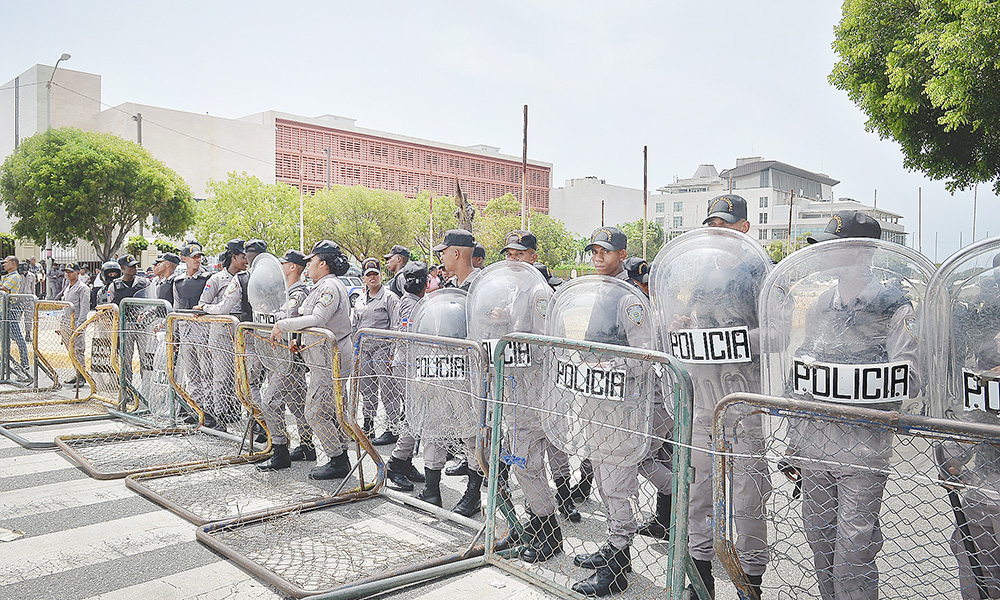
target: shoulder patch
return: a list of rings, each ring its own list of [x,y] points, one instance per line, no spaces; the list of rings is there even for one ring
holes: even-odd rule
[[[548,298],[541,298],[536,300],[535,305],[535,309],[538,314],[543,318],[545,318],[547,314],[547,308],[549,300]]]
[[[323,306],[327,306],[331,304],[333,300],[333,293],[329,292],[323,292],[319,299],[318,303]]]
[[[286,308],[290,309],[295,308],[298,304],[298,299],[295,297],[290,297],[286,303]]]
[[[233,278],[228,285],[226,289],[226,294],[234,293],[238,290],[239,284],[238,280],[235,278]]]
[[[644,307],[639,302],[626,307],[625,312],[626,317],[636,325],[641,326],[644,320]]]

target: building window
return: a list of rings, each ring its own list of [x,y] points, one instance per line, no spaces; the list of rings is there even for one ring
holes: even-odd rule
[[[665,203],[661,202],[657,202],[655,205],[655,212],[658,213],[663,213],[665,208]]]
[[[760,173],[760,181],[759,188],[765,188],[770,187],[770,170],[762,170]]]
[[[673,212],[683,212],[683,202],[678,201],[673,203]]]
[[[766,229],[760,229],[759,232],[759,239],[762,240],[767,240],[768,238],[768,234]]]
[[[673,219],[673,226],[674,228],[678,228],[683,227],[683,216],[675,216]]]
[[[760,212],[762,213],[759,213],[759,218],[758,223],[761,224],[767,224],[768,220],[768,213],[764,212]]]
[[[656,224],[662,227],[664,223],[664,217],[660,216],[656,216],[655,219]]]
[[[759,198],[759,207],[762,208],[767,208],[768,206],[768,202],[769,200],[767,196],[765,196]]]

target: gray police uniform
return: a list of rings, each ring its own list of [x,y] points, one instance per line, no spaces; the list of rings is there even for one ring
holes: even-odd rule
[[[407,331],[409,323],[414,306],[420,301],[420,297],[404,291],[403,295],[396,304],[390,323],[390,329],[396,331]],[[416,440],[413,435],[412,427],[407,427],[401,433],[391,454],[392,458],[403,461],[411,461],[415,453]],[[396,351],[394,355],[391,368],[393,374],[405,374],[406,365],[403,363],[402,352]],[[394,376],[392,380],[401,395],[402,390],[398,380]]]
[[[668,434],[672,422],[663,401],[662,395],[656,394],[652,405],[650,447],[645,458],[636,466],[623,466],[594,460],[594,475],[607,512],[609,541],[619,551],[630,545],[637,529],[635,517],[630,500],[637,496],[640,472],[661,493],[668,494],[672,493],[672,478],[671,469],[656,459],[656,451]],[[630,302],[621,301],[614,307],[616,326],[604,330],[618,333],[607,339],[598,339],[587,334],[589,340],[632,347],[649,349],[653,347],[654,326],[649,315],[638,324],[626,315]],[[614,277],[628,282],[628,274],[623,270]]]
[[[192,400],[203,409],[207,408],[211,373],[208,358],[204,356],[208,341],[208,328],[207,324],[188,321],[180,321],[176,333],[177,337],[179,364],[175,365],[175,379],[179,384],[183,379],[185,389],[189,391]],[[174,309],[189,310],[198,304],[210,275],[206,269],[202,268],[193,274],[186,274],[175,279],[172,292]]]
[[[209,392],[207,410],[215,416],[227,418],[232,417],[230,413],[235,396],[234,337],[234,332],[224,325],[213,323],[208,326],[208,347],[211,382]],[[199,302],[207,314],[231,314],[228,306],[223,313],[221,307],[233,302],[232,298],[227,300],[226,296],[235,277],[226,268],[210,276]]]
[[[62,300],[72,305],[64,309],[60,332],[64,344],[69,350],[71,335],[73,331],[73,326],[78,326],[84,322],[89,311],[90,288],[79,278],[77,283],[68,287],[63,291]],[[75,339],[73,351],[80,364],[85,366],[85,335],[80,335]],[[72,322],[75,315],[75,324]]]
[[[235,316],[241,321],[249,320],[249,316],[244,311],[246,300],[244,284],[248,277],[244,270],[233,275],[225,289],[213,304],[205,304],[202,308],[206,314]],[[210,345],[213,339],[219,339],[224,346],[226,339],[232,339],[232,354],[227,348],[213,360],[213,383],[217,390],[219,385],[229,386],[230,373],[232,378],[233,394],[235,394],[235,342],[228,334],[228,328],[212,325],[210,332]],[[261,383],[264,373],[263,366],[256,354],[248,350],[245,358],[251,402],[256,406],[261,406]],[[231,395],[224,413],[234,409],[236,401],[235,395]],[[220,379],[220,372],[226,373],[226,381]],[[215,367],[223,366],[222,372]],[[229,361],[223,365],[220,361]],[[226,387],[227,393],[230,387]]]
[[[794,462],[802,471],[802,513],[807,539],[812,550],[821,594],[824,599],[875,600],[878,596],[878,569],[874,561],[883,541],[879,520],[882,496],[887,477],[884,473],[891,456],[893,436],[892,432],[851,426],[834,422],[794,419],[789,422],[789,455],[808,459]],[[885,287],[876,279],[872,279],[855,298],[843,299],[836,287],[822,294],[811,307],[807,319],[814,334],[796,351],[795,355],[833,364],[878,364],[900,361],[909,362],[909,390],[914,394],[919,388],[915,366],[918,362],[916,341],[905,325],[916,317],[912,305],[900,291]],[[883,410],[899,410],[902,401],[889,401],[865,406]]]
[[[303,302],[300,309],[301,316],[282,319],[275,324],[283,333],[311,327],[323,328],[331,332],[337,344],[341,382],[347,381],[351,371],[353,345],[351,340],[350,305],[347,289],[337,276],[330,274],[320,279]],[[333,377],[329,357],[330,350],[324,343],[303,349],[305,362],[309,370],[309,384],[305,407],[305,418],[318,438],[326,456],[331,459],[340,455],[346,450],[347,435],[341,428],[336,409],[337,382]]]
[[[105,302],[120,306],[122,300],[126,298],[142,297],[149,284],[148,280],[137,275],[131,283],[125,282],[122,276],[107,284]],[[132,335],[125,335],[121,336],[122,343],[119,349],[119,358],[122,369],[126,370],[127,376],[131,375],[137,335],[133,333]],[[130,318],[126,317],[126,327],[134,332],[140,329],[135,318],[138,313],[134,313]]]
[[[287,373],[269,374],[269,383],[264,393],[262,409],[274,444],[288,444],[285,420],[285,405],[290,410],[296,421],[300,443],[312,446],[312,430],[305,418],[305,402],[307,389],[305,364],[299,354],[294,354],[291,367]],[[300,316],[299,310],[309,292],[304,282],[298,281],[287,290],[287,301],[275,314],[275,321],[287,318],[294,318]]]
[[[360,357],[358,379],[363,402],[362,414],[365,419],[375,419],[380,391],[382,402],[389,423],[395,423],[400,420],[402,402],[400,386],[394,385],[389,376],[389,363],[392,345],[386,341],[379,341],[372,344],[366,342],[366,354]],[[355,332],[361,328],[389,329],[392,316],[400,299],[383,284],[375,296],[370,299],[366,291],[355,305],[353,320]]]

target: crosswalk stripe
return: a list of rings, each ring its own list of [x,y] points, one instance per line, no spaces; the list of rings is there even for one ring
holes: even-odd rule
[[[98,564],[105,561],[194,540],[194,529],[191,524],[166,511],[158,511],[150,513],[34,537],[27,531],[24,538],[4,544],[4,551],[0,558],[0,585],[6,585],[72,569]]]
[[[108,480],[103,481],[86,478],[65,482],[55,483],[7,491],[0,493],[0,520],[14,519],[59,510],[110,501],[135,496],[120,481]]]
[[[61,453],[53,452],[34,452],[26,455],[12,457],[0,463],[0,478],[28,475],[69,468],[74,468],[75,464],[67,459]]]
[[[84,600],[132,600],[136,598],[154,598],[162,600],[195,596],[199,598],[213,598],[217,595],[221,598],[249,598],[264,600],[284,598],[249,576],[234,565],[224,561],[218,562],[184,571],[165,577],[94,596]]]

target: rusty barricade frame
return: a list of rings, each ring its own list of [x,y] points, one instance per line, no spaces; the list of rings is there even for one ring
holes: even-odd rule
[[[199,424],[188,427],[175,425],[146,431],[121,433],[64,435],[56,438],[56,445],[89,475],[97,479],[121,479],[133,474],[206,465],[229,463],[238,464],[260,460],[266,456],[265,452],[256,449],[252,442],[248,443],[246,439],[204,427],[204,412],[175,378],[174,371],[176,364],[175,355],[180,342],[174,338],[174,324],[178,321],[195,321],[207,323],[218,323],[231,326],[234,333],[239,322],[236,317],[226,316],[199,315],[193,312],[175,312],[169,314],[167,318],[167,376],[174,391],[198,416]],[[103,442],[111,444],[134,440],[207,435],[239,445],[235,455],[206,458],[110,471],[102,471],[72,446]]]
[[[485,544],[480,541],[487,525],[419,500],[414,496],[388,489],[384,486],[386,465],[364,435],[356,415],[360,398],[356,367],[352,372],[349,401],[338,400],[338,415],[345,427],[375,463],[374,479],[366,481],[360,458],[355,465],[361,485],[353,490],[319,501],[293,506],[259,515],[208,524],[196,529],[196,539],[228,558],[259,579],[295,598],[356,598],[408,584],[434,578],[446,572],[454,572],[484,564]],[[381,497],[410,508],[418,509],[466,529],[472,534],[471,541],[463,552],[427,560],[383,574],[344,584],[325,591],[309,591],[279,576],[213,537],[213,532],[256,524],[295,513],[324,509],[347,503]],[[488,369],[485,352],[476,341],[378,329],[361,329],[356,333],[354,347],[354,366],[358,364],[366,340],[426,343],[460,348],[479,358],[481,381],[475,384],[480,401],[480,424],[477,439],[478,454],[483,454],[486,430],[485,415],[485,391]],[[485,459],[482,468],[488,469]]]
[[[726,436],[724,418],[728,409],[738,406],[753,408],[753,414],[762,413],[765,417],[790,418],[816,418],[826,421],[843,423],[851,426],[876,428],[900,436],[925,439],[931,444],[952,441],[963,443],[986,443],[1000,445],[1000,429],[987,425],[848,405],[746,393],[734,393],[723,398],[716,406],[713,417],[713,445],[712,449],[714,474],[713,489],[714,548],[717,556],[725,567],[741,598],[752,598],[749,583],[740,563],[731,537],[732,517],[728,501],[732,469],[730,457],[739,456],[732,452]],[[925,474],[929,486],[939,484],[939,474],[934,470]],[[951,507],[946,499],[942,499],[942,513],[951,518]],[[806,559],[812,554],[808,548],[803,552]],[[891,534],[883,532],[883,537],[889,541]],[[932,463],[934,459],[928,455],[927,462]],[[773,559],[767,570],[772,570]],[[777,458],[764,455],[765,459]],[[842,464],[834,460],[833,465]],[[948,543],[944,537],[941,543]]]
[[[332,495],[325,490],[318,488],[319,492],[315,498],[305,501],[287,502],[264,509],[242,513],[224,518],[208,518],[193,511],[163,493],[152,488],[151,481],[183,476],[204,470],[239,466],[246,463],[227,463],[223,464],[207,463],[196,465],[187,465],[149,472],[133,474],[126,477],[126,486],[198,526],[220,521],[249,520],[268,517],[291,508],[298,508],[324,502],[342,493],[353,496],[364,497],[361,489],[370,490],[371,484],[365,485],[362,475],[362,486],[344,491],[339,490]],[[252,335],[262,339],[268,338],[260,332],[269,332],[274,325],[248,322],[240,322],[236,330],[235,346],[236,392],[241,401],[250,412],[252,421],[258,423],[267,434],[267,441],[264,448],[258,453],[258,458],[265,458],[271,449],[271,434],[263,417],[261,408],[253,403],[250,395],[247,362],[247,337]],[[337,413],[341,424],[347,428],[348,423],[343,410],[343,388],[339,370],[339,354],[332,333],[325,329],[317,328],[309,328],[292,333],[321,337],[333,347],[330,359],[333,376],[336,382]],[[370,453],[377,455],[366,438],[362,435],[358,444]],[[346,428],[358,441],[360,429]]]

